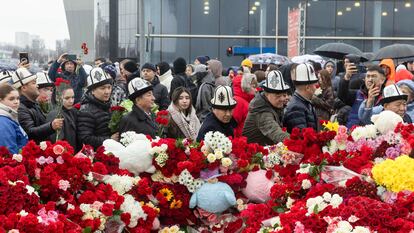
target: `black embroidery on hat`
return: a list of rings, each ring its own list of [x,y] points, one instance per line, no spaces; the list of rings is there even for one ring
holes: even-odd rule
[[[220,92],[218,96],[219,101],[222,103],[225,101],[225,97],[223,93],[224,92]]]
[[[102,75],[99,71],[96,71],[94,75],[94,79],[98,81],[99,83],[101,81]]]

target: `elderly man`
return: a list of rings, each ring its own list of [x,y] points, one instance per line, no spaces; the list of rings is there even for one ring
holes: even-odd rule
[[[258,143],[261,145],[272,145],[282,141],[290,135],[282,130],[282,123],[284,104],[287,100],[290,88],[283,80],[282,72],[274,70],[275,71],[270,71],[263,87],[264,91],[262,93],[258,93],[249,105],[249,111],[243,129],[243,136],[247,137],[249,143]]]
[[[212,112],[208,114],[201,126],[200,130],[197,137],[197,141],[204,140],[204,136],[211,131],[218,131],[222,133],[227,136],[234,136],[234,129],[237,125],[237,124],[233,117],[233,111],[237,103],[234,99],[232,91],[230,87],[226,86],[218,86],[215,90],[214,96],[211,101],[212,107]]]

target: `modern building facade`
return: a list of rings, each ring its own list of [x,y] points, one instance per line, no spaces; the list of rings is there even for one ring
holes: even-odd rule
[[[231,46],[256,47],[275,47],[278,54],[287,55],[288,10],[297,7],[301,3],[304,8],[304,27],[303,36],[305,48],[303,52],[310,53],[316,48],[324,43],[340,41],[351,44],[366,52],[375,51],[384,46],[394,43],[414,43],[414,28],[410,24],[414,10],[414,2],[401,0],[385,0],[381,1],[367,0],[363,1],[323,0],[144,0],[145,48],[145,60],[152,62],[166,61],[171,62],[176,58],[180,56],[192,62],[196,56],[205,55],[219,59],[227,66],[239,64],[243,57],[226,55],[226,49]],[[97,56],[109,57],[113,60],[129,57],[130,58],[140,58],[139,43],[139,0],[95,0],[95,40]]]

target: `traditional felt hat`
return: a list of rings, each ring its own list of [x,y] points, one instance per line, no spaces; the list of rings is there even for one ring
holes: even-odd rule
[[[270,93],[280,93],[287,92],[290,90],[290,86],[284,82],[282,73],[281,72],[277,70],[272,70],[274,71],[269,72],[263,86],[264,91]]]
[[[12,75],[12,84],[15,88],[19,88],[28,83],[34,80],[36,80],[37,76],[36,75],[31,73],[30,71],[25,68],[18,68]]]
[[[103,69],[99,67],[96,67],[91,70],[89,75],[87,78],[87,86],[88,90],[91,90],[103,85],[110,84],[112,84],[113,80],[110,76],[110,75],[103,71]]]
[[[13,72],[11,71],[3,70],[5,71],[0,72],[0,84],[2,84],[10,82],[10,81],[12,77]]]
[[[38,88],[53,87],[55,86],[53,82],[50,79],[47,73],[43,72],[38,72],[37,74],[36,72],[37,80],[36,78],[36,83],[38,86]]]
[[[216,88],[214,92],[214,96],[211,102],[213,108],[222,109],[232,109],[236,106],[237,102],[234,100],[232,91],[231,87],[227,86],[223,86],[221,85],[217,87]]]
[[[394,84],[388,86],[386,86],[383,91],[383,97],[380,101],[380,102],[382,105],[388,103],[398,100],[407,100],[408,96],[402,92],[398,86]]]
[[[150,82],[147,81],[141,78],[138,77],[133,79],[128,83],[128,90],[130,94],[129,95],[129,99],[133,101],[136,98],[140,96],[149,91],[153,90],[153,87]]]
[[[296,78],[294,81],[294,84],[297,85],[304,85],[316,83],[318,82],[318,77],[317,79],[316,73],[313,66],[312,65],[307,63],[302,63],[304,64],[300,64],[295,68]]]

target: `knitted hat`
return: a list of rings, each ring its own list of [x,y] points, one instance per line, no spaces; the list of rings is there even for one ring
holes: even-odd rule
[[[141,78],[138,77],[133,79],[128,83],[129,99],[132,101],[138,97],[144,94],[149,91],[153,90],[153,87],[150,82],[147,81]]]
[[[181,57],[177,58],[173,63],[173,66],[175,74],[177,74],[184,73],[186,69],[186,66],[187,64],[185,59]]]
[[[36,75],[31,73],[25,68],[18,68],[12,75],[12,85],[17,89],[30,82],[34,80],[36,80],[37,76]]]
[[[407,100],[407,98],[408,96],[402,92],[398,86],[394,84],[388,86],[386,86],[383,91],[383,97],[380,101],[380,102],[382,105],[398,100]]]
[[[146,69],[153,70],[151,71],[157,72],[156,68],[153,64],[149,63],[145,63],[141,68],[141,70]]]
[[[157,64],[157,68],[158,67],[160,71],[160,75],[162,75],[167,72],[167,71],[171,69],[169,64],[166,62],[161,62]]]
[[[131,73],[136,73],[134,72],[138,71],[138,67],[136,63],[132,61],[127,61],[127,62],[123,64],[123,68],[127,71]]]
[[[241,66],[246,66],[250,68],[250,70],[253,66],[253,64],[251,60],[246,58],[247,59],[245,59],[242,61]]]
[[[207,72],[207,66],[203,64],[197,64],[199,65],[195,65],[194,71],[194,75],[196,73]]]
[[[0,75],[0,84],[2,84],[10,82],[13,73],[14,72],[5,70],[1,72]]]
[[[103,68],[104,71],[111,76],[112,79],[115,79],[117,76],[117,70],[115,66],[116,65],[108,64],[103,64],[99,67]]]
[[[98,67],[94,68],[90,71],[90,75],[87,78],[87,86],[88,90],[91,90],[103,85],[110,84],[112,84],[113,81],[111,77],[105,72],[104,72],[102,68]]]
[[[206,65],[207,61],[209,60],[208,57],[204,56],[198,56],[197,58],[196,56],[196,61],[197,59],[200,63],[201,64]]]
[[[318,77],[317,79],[315,71],[312,65],[307,63],[304,63],[297,66],[296,67],[296,79],[294,80],[294,84],[297,85],[304,85],[316,83],[318,82]]]
[[[265,78],[265,83],[263,86],[264,91],[270,93],[278,93],[289,92],[290,88],[284,81],[283,77],[281,72],[277,70],[274,70],[269,72],[266,79]]]
[[[212,107],[218,109],[232,109],[236,106],[237,102],[234,100],[232,91],[231,87],[227,86],[223,86],[221,85],[217,87],[216,88],[214,92],[214,96],[212,100],[211,101]]]
[[[50,79],[47,73],[43,72],[40,72],[36,73],[37,78],[36,80],[36,84],[37,84],[39,89],[41,88],[50,87],[54,87],[55,85]]]

